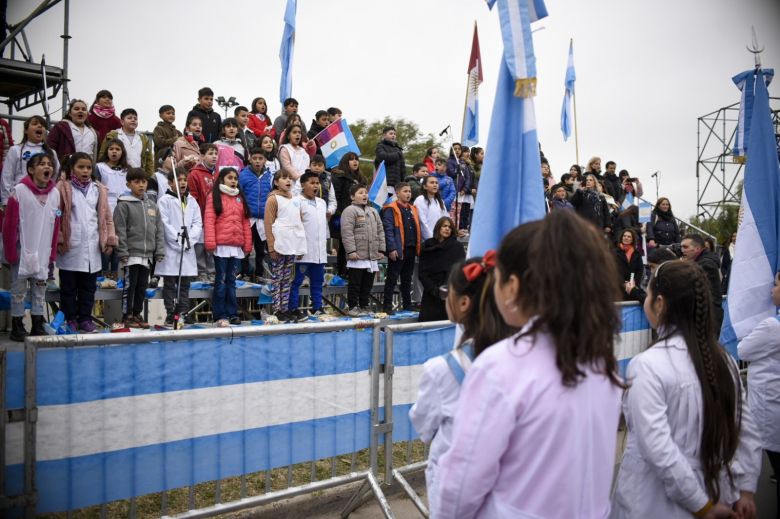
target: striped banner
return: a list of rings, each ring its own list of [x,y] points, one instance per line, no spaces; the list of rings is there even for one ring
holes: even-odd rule
[[[38,425],[36,478],[39,494],[38,513],[64,511],[357,451],[369,447],[369,407],[372,329],[325,333],[143,344],[139,345],[40,349],[37,358]],[[9,495],[22,492],[23,448],[22,423],[7,427],[7,481]],[[11,408],[23,407],[23,353],[9,353],[7,406]]]
[[[419,438],[409,419],[408,414],[418,395],[419,382],[422,377],[424,362],[432,357],[444,354],[451,350],[454,339],[454,326],[445,328],[394,334],[393,419],[393,441],[407,441]],[[620,372],[624,376],[630,359],[648,347],[651,342],[651,330],[641,305],[621,306],[622,322],[622,329],[619,340],[615,346]]]

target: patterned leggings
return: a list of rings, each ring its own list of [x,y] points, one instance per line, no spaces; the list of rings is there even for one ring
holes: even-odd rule
[[[273,313],[287,310],[289,304],[291,284],[293,277],[293,270],[295,255],[280,255],[279,261],[271,261],[272,285],[272,300],[273,298],[272,309]]]

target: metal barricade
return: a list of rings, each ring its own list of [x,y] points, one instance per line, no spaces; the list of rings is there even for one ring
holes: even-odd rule
[[[36,463],[42,461],[40,449],[51,451],[52,447],[45,444],[50,435],[51,424],[42,439],[36,429],[38,407],[51,402],[39,403],[39,397],[47,392],[51,394],[52,385],[59,383],[64,392],[73,393],[88,392],[95,382],[91,380],[83,380],[83,387],[79,387],[81,366],[76,365],[67,367],[69,379],[65,385],[61,381],[52,381],[48,386],[36,376],[42,369],[38,359],[42,352],[56,352],[63,355],[94,354],[99,358],[124,347],[128,350],[127,359],[132,366],[127,368],[133,377],[143,378],[145,369],[140,360],[136,366],[136,355],[153,347],[156,355],[167,355],[178,348],[191,344],[196,346],[200,345],[212,355],[218,364],[222,359],[214,350],[223,350],[238,340],[251,340],[235,346],[242,348],[246,345],[259,346],[257,339],[267,338],[266,344],[270,344],[274,337],[279,341],[288,341],[292,348],[308,340],[312,346],[312,350],[321,351],[324,336],[301,337],[306,334],[331,334],[337,332],[353,332],[354,349],[342,337],[332,336],[332,348],[335,356],[329,363],[337,375],[320,375],[322,370],[312,362],[312,368],[311,395],[307,392],[304,397],[312,400],[312,410],[318,405],[324,407],[338,407],[342,402],[334,401],[316,402],[316,390],[320,380],[328,379],[321,384],[331,384],[335,395],[343,394],[338,383],[343,379],[332,378],[346,374],[348,380],[357,380],[351,394],[358,395],[360,380],[368,379],[369,397],[365,432],[355,432],[355,437],[368,438],[369,465],[365,471],[356,469],[357,451],[352,452],[348,474],[337,475],[337,457],[344,464],[342,456],[350,454],[342,451],[329,457],[331,465],[330,478],[316,480],[315,461],[320,460],[323,464],[328,461],[328,457],[322,458],[314,457],[319,450],[313,424],[311,435],[305,439],[311,443],[310,448],[313,457],[303,461],[296,461],[295,465],[299,466],[311,463],[311,480],[304,484],[293,485],[292,464],[287,464],[287,487],[280,490],[272,489],[270,473],[281,470],[276,466],[269,466],[264,470],[266,479],[265,492],[258,495],[250,495],[247,491],[247,471],[213,480],[213,503],[204,507],[200,502],[196,506],[195,486],[206,483],[200,480],[186,487],[186,511],[170,516],[169,495],[179,487],[171,488],[165,487],[162,491],[153,493],[159,495],[160,516],[165,517],[206,517],[262,505],[276,501],[339,486],[362,481],[380,503],[387,517],[393,517],[377,479],[379,467],[377,458],[379,430],[379,407],[381,360],[381,333],[378,320],[363,320],[361,321],[341,321],[329,323],[242,327],[238,328],[206,329],[118,334],[73,335],[67,336],[31,337],[26,339],[24,347],[24,408],[16,411],[16,415],[24,419],[23,444],[23,462],[24,469],[22,494],[14,497],[3,497],[0,503],[3,507],[24,507],[27,516],[35,516],[36,506],[41,503],[35,477]],[[240,478],[240,497],[230,502],[222,502],[223,480]],[[8,363],[6,353],[0,351],[0,388],[3,402],[0,406],[0,412],[5,410],[7,378],[5,372]],[[104,465],[103,472],[95,473],[108,477],[108,470],[123,471],[143,471],[142,467],[136,467],[136,462],[134,457],[128,467],[111,461],[101,460]],[[292,435],[295,431],[296,422],[280,424],[280,428],[289,426],[291,436],[278,445],[268,445],[269,459],[274,450],[288,448],[291,453],[294,447],[284,443],[296,443]],[[130,517],[135,517],[138,510],[137,499],[143,492],[119,499],[129,499],[125,513]],[[355,354],[342,364],[352,363],[355,371],[339,371],[344,366],[338,366],[340,357],[335,352],[349,351],[351,356],[352,348]],[[100,506],[100,516],[105,517],[115,514],[114,508],[110,509],[108,503],[115,501],[107,499],[103,502],[95,503],[89,506]],[[292,372],[300,360],[291,352],[279,360],[280,364],[288,363]],[[131,428],[142,427],[143,416],[137,409],[133,409]],[[4,468],[7,459],[6,442],[1,442],[0,447],[0,467]],[[5,438],[7,429],[4,418],[8,413],[2,412],[0,420],[0,440]],[[0,494],[7,496],[8,482],[3,473],[0,477]],[[355,430],[363,431],[361,418],[363,411],[352,417]],[[158,448],[158,454],[164,459],[168,452],[168,442],[161,449],[161,444],[151,445]],[[338,433],[334,427],[328,430],[329,438],[335,444],[338,440]],[[202,467],[196,467],[196,462],[200,462],[193,451],[190,470],[195,471]],[[168,423],[167,417],[176,416],[174,411],[170,416],[166,414],[163,428],[176,427],[175,423]],[[113,400],[131,399],[135,397],[135,386],[128,397],[121,395]],[[282,406],[286,403],[284,395],[273,404],[268,404],[269,409],[272,405]],[[48,365],[52,364],[51,355],[43,354],[43,361]],[[165,467],[161,470],[163,479],[172,476],[165,471],[171,467]],[[83,482],[70,480],[64,486],[76,486]],[[355,395],[353,406],[359,408],[363,405]],[[218,462],[221,467],[223,451],[217,450]],[[214,387],[192,389],[192,392],[204,390],[210,392]],[[174,403],[176,395],[189,391],[189,387],[186,391],[172,391]],[[341,416],[329,416],[324,420],[337,421]],[[371,334],[370,341],[358,333],[369,333],[369,328]],[[215,388],[220,390],[225,387],[233,391],[236,386],[228,385]],[[206,344],[197,342],[206,339],[219,341]],[[291,388],[301,379],[290,378]],[[162,378],[161,387],[173,383]],[[240,385],[239,391],[246,391],[247,382]],[[84,458],[76,457],[74,463],[84,463]],[[143,407],[143,402],[122,405],[138,406]],[[98,401],[98,405],[106,405],[110,400]],[[92,405],[93,402],[82,402],[77,405]],[[222,448],[222,437],[217,437],[217,441]],[[67,469],[73,470],[69,457]],[[361,445],[361,440],[354,440],[352,444]],[[241,459],[237,463],[245,465],[247,460]],[[201,440],[194,436],[185,441]],[[140,476],[154,479],[153,474]],[[42,393],[38,388],[41,384],[45,386]],[[146,395],[140,392],[138,398],[143,399]],[[169,393],[162,393],[158,396],[168,397]],[[49,408],[68,407],[53,405]],[[68,507],[65,511],[70,512],[72,508]],[[118,435],[123,431],[113,431]],[[293,401],[294,397],[290,395],[289,400]],[[281,352],[278,347],[274,353]],[[51,412],[47,417],[51,421]],[[74,473],[68,472],[69,478]],[[194,373],[190,376],[194,377],[198,374]],[[344,402],[344,408],[349,407]],[[244,455],[249,451],[243,450]],[[229,451],[226,456],[231,457]]]

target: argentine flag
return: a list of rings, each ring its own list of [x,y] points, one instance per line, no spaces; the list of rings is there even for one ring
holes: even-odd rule
[[[362,154],[351,132],[348,124],[345,119],[339,119],[328,126],[313,138],[320,147],[322,154],[326,161],[326,167],[330,168],[335,167],[346,153],[352,151],[358,155]]]
[[[468,256],[483,255],[487,250],[497,248],[502,238],[513,228],[523,223],[543,218],[545,214],[545,199],[540,174],[541,167],[533,95],[535,91],[535,60],[531,37],[531,23],[547,14],[542,0],[497,0],[504,42],[504,52],[501,61],[484,165],[480,178],[479,196],[475,205]]]
[[[388,187],[386,181],[386,171],[384,161],[382,161],[377,169],[373,180],[368,192],[368,201],[377,211],[381,211],[382,207],[387,203],[390,197],[388,194]]]
[[[296,25],[297,0],[287,0],[284,16],[284,29],[279,54],[281,65],[280,92],[280,102],[283,103],[288,98],[292,96],[292,67]]]
[[[749,153],[746,164],[737,238],[731,272],[725,316],[720,337],[722,343],[736,357],[737,343],[752,331],[760,321],[775,314],[777,309],[772,303],[770,294],[775,275],[780,269],[780,255],[777,250],[780,239],[780,164],[778,160],[778,148],[772,123],[764,71],[758,69],[752,79],[755,95],[751,116],[751,125],[747,149]]]
[[[572,109],[572,98],[574,94],[576,75],[573,58],[573,40],[571,39],[568,57],[568,61],[565,78],[565,91],[561,115],[561,128],[565,142],[571,136],[573,116]]]

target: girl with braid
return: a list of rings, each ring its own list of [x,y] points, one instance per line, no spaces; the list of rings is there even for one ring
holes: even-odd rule
[[[753,496],[761,468],[761,446],[755,423],[745,401],[736,364],[718,342],[713,332],[711,294],[707,280],[702,270],[691,262],[670,261],[658,266],[648,285],[644,308],[648,320],[659,335],[657,342],[631,360],[627,373],[629,388],[624,396],[623,409],[628,429],[627,445],[618,476],[611,518],[662,517],[666,519],[698,517],[707,518],[734,517],[747,519],[757,517]]]

